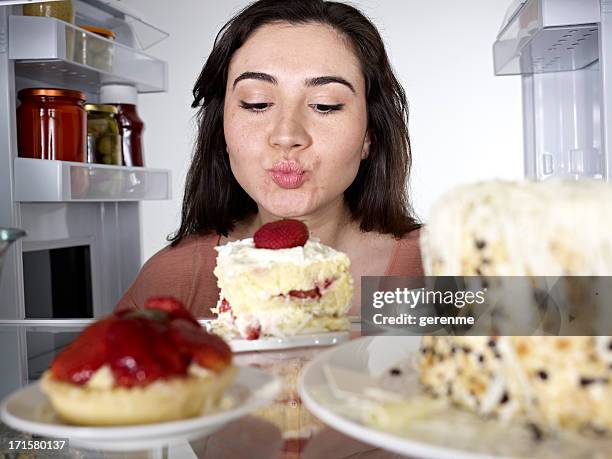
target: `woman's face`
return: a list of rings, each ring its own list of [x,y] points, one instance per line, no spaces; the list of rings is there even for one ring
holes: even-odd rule
[[[368,154],[367,118],[364,81],[357,58],[345,40],[330,27],[318,24],[294,25],[280,23],[263,26],[255,31],[242,47],[235,52],[230,64],[224,106],[224,132],[232,171],[238,182],[258,204],[260,210],[278,217],[305,217],[342,203],[343,193],[355,178],[361,161]]]

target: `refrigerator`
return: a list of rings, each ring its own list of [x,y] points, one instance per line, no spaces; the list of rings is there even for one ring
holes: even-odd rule
[[[0,226],[24,229],[27,235],[13,243],[4,255],[0,281],[0,328],[2,355],[0,363],[6,377],[0,378],[0,397],[17,388],[37,379],[58,351],[64,347],[93,319],[110,313],[123,293],[134,280],[142,264],[140,205],[145,200],[167,200],[171,198],[171,175],[169,170],[146,167],[134,167],[28,158],[18,155],[17,124],[18,91],[25,88],[55,88],[77,90],[85,93],[88,103],[98,103],[101,86],[110,84],[131,86],[138,94],[166,92],[168,87],[168,64],[148,54],[147,49],[169,35],[117,0],[74,0],[75,22],[71,23],[52,17],[25,16],[19,1],[0,1]],[[115,35],[114,41],[81,28],[82,24],[111,29]],[[88,59],[99,55],[104,52],[107,59]]]

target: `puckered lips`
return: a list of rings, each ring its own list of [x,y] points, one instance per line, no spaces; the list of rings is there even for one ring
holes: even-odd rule
[[[267,170],[268,173],[274,182],[280,187],[286,189],[295,189],[300,187],[306,180],[307,172],[297,161],[291,160],[283,160],[274,164],[274,166]]]

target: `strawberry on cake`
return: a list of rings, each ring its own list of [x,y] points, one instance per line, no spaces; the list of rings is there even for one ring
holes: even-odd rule
[[[218,406],[224,390],[234,378],[235,372],[230,348],[220,337],[206,332],[190,313],[176,300],[169,298],[152,298],[146,304],[144,310],[119,312],[98,321],[87,327],[76,340],[57,356],[43,376],[41,386],[59,417],[69,423],[83,425],[122,425],[161,422],[197,416]]]
[[[254,340],[264,336],[289,336],[306,333],[347,330],[351,327],[346,314],[351,305],[353,290],[353,281],[349,271],[350,262],[346,254],[335,250],[310,237],[308,229],[303,222],[287,219],[264,224],[251,238],[228,243],[216,248],[218,252],[217,265],[214,271],[221,291],[218,303],[212,311],[218,315],[212,326],[214,331],[225,336]]]

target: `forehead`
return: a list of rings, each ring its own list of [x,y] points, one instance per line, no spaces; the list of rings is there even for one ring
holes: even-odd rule
[[[277,77],[280,81],[293,75],[299,78],[323,75],[338,75],[348,78],[353,78],[357,84],[362,77],[359,61],[346,38],[330,26],[314,23],[296,25],[287,23],[266,24],[257,29],[234,54],[230,63],[230,78],[246,71],[260,71],[270,73]]]

